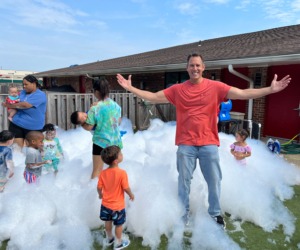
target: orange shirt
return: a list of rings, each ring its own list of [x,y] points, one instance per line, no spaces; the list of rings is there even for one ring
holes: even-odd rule
[[[220,103],[226,100],[227,93],[231,87],[221,82],[203,78],[203,81],[199,84],[192,84],[189,80],[183,83],[174,85],[164,90],[164,93],[169,102],[176,106],[176,139],[175,141],[176,145],[190,145],[194,146],[215,145],[219,146],[219,142],[217,122],[217,118]]]
[[[118,167],[114,167],[112,168],[108,168],[100,172],[98,183],[98,188],[101,188],[103,197],[102,198],[102,205],[112,210],[121,210],[125,208],[124,189],[125,189],[129,188],[128,177],[126,171],[121,169]]]

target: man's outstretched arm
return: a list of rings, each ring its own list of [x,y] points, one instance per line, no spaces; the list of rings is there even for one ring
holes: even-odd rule
[[[240,99],[242,100],[259,98],[267,95],[279,92],[285,89],[289,84],[291,80],[290,76],[288,75],[281,79],[282,80],[277,81],[277,75],[275,74],[271,84],[271,86],[263,88],[257,89],[240,89],[233,87],[231,87],[227,95],[227,99]]]
[[[147,100],[153,103],[167,103],[169,102],[164,94],[164,92],[163,91],[159,91],[155,93],[143,90],[141,90],[132,86],[131,81],[131,75],[129,75],[128,80],[123,77],[122,75],[118,74],[117,75],[117,80],[120,85],[126,90],[138,96],[139,98]]]

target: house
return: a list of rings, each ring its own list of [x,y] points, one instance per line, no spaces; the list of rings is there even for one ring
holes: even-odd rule
[[[269,86],[275,74],[280,78],[288,74],[293,78],[289,87],[282,92],[262,98],[248,101],[233,100],[233,111],[245,113],[245,118],[253,120],[262,124],[262,135],[290,139],[300,132],[299,106],[300,102],[300,49],[300,25],[294,25],[255,32],[200,41],[168,48],[86,64],[43,72],[36,74],[37,77],[43,77],[44,84],[48,89],[54,86],[71,85],[77,92],[88,93],[91,89],[91,81],[90,76],[104,76],[110,81],[112,89],[116,91],[123,91],[117,83],[115,75],[119,73],[126,75],[132,74],[133,85],[139,88],[154,91],[161,90],[175,83],[182,82],[188,78],[186,71],[186,59],[188,54],[195,52],[200,53],[204,58],[206,66],[205,77],[218,80],[239,88],[257,88]]]
[[[22,85],[23,78],[27,75],[30,74],[34,74],[38,72],[27,71],[15,70],[2,70],[1,68],[0,73],[0,84],[7,84]]]

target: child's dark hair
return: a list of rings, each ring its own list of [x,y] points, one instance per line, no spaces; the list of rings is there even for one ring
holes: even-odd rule
[[[238,133],[245,141],[249,136],[249,132],[245,129],[241,129],[237,131],[237,135]]]
[[[118,146],[114,145],[113,146],[109,146],[103,149],[101,153],[101,157],[104,163],[110,165],[118,158],[118,154],[119,154],[121,150]]]
[[[43,132],[52,131],[56,131],[55,125],[50,123],[46,124],[45,124],[43,128]]]
[[[44,136],[42,132],[38,131],[31,131],[27,133],[25,137],[26,140],[28,140],[26,141],[30,143],[32,140],[35,140],[42,136]]]
[[[0,134],[0,142],[3,143],[4,143],[12,139],[14,139],[15,135],[14,133],[9,131],[10,130],[3,130]]]
[[[104,78],[99,79],[101,80],[96,79],[98,80],[93,80],[93,87],[94,91],[99,91],[100,96],[101,100],[103,100],[107,97],[109,96],[109,82]]]
[[[79,125],[80,123],[78,120],[78,111],[76,111],[72,113],[70,117],[70,119],[71,123],[75,125]]]

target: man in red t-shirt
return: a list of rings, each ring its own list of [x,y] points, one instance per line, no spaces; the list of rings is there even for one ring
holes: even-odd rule
[[[225,223],[221,214],[220,201],[220,190],[222,175],[219,160],[218,147],[220,143],[218,135],[217,120],[218,110],[220,103],[228,99],[240,99],[244,100],[258,98],[270,94],[278,92],[286,88],[292,79],[287,75],[278,82],[275,74],[273,81],[269,87],[258,89],[239,89],[218,81],[207,79],[202,76],[205,66],[201,54],[194,53],[188,56],[187,61],[187,69],[190,79],[180,84],[175,84],[168,88],[154,93],[138,89],[132,86],[131,81],[131,74],[126,80],[122,75],[117,74],[118,83],[125,89],[142,98],[154,103],[172,103],[176,108],[176,145],[178,145],[177,157],[178,181],[178,195],[185,209],[185,213],[183,217],[184,223],[188,226],[190,213],[189,202],[190,186],[193,173],[196,167],[197,159],[199,160],[201,170],[208,187],[208,212],[215,221],[223,227],[225,227]]]

